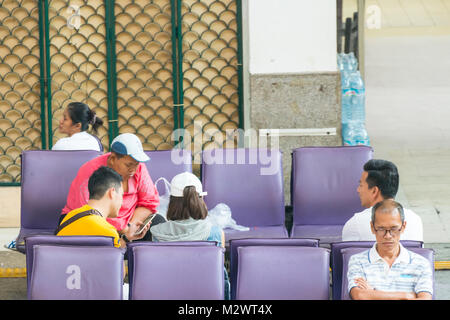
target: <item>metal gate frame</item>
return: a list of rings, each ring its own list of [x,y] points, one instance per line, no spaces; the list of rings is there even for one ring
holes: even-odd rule
[[[52,86],[50,43],[49,0],[38,0],[39,20],[39,30],[40,92],[41,146],[43,150],[52,148],[53,135]],[[119,134],[118,120],[119,116],[117,103],[118,99],[116,65],[117,60],[116,53],[116,35],[115,31],[116,23],[114,8],[116,0],[104,0],[105,12],[105,34],[107,69],[107,126],[109,142]],[[183,53],[182,12],[183,0],[170,0],[171,10],[172,73],[173,81],[173,130],[185,128],[184,119],[185,108],[184,104],[183,71]],[[238,128],[243,129],[244,122],[243,109],[243,73],[242,30],[242,0],[234,0],[236,6],[237,66],[236,66],[238,82],[237,90],[238,98],[237,110],[238,114]],[[0,182],[0,186],[20,186],[19,176],[12,182]],[[174,145],[183,145],[178,141],[174,141]]]

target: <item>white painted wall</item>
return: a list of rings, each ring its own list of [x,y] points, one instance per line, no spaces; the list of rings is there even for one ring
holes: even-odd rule
[[[248,4],[249,60],[249,70],[251,74],[297,73],[337,71],[336,58],[336,0],[247,0]]]

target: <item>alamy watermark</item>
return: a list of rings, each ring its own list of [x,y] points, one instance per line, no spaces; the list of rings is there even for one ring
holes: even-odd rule
[[[81,24],[81,20],[80,7],[76,5],[69,5],[66,11],[69,15],[69,17],[67,19],[67,25],[70,29],[74,29],[78,30],[80,28]]]
[[[192,151],[194,157],[192,161],[195,164],[224,164],[247,165],[259,165],[260,175],[273,175],[278,173],[280,169],[279,136],[275,134],[258,136],[257,130],[253,129],[227,129],[224,133],[216,129],[208,129],[203,132],[201,122],[195,122],[193,127],[194,129],[192,133],[185,129],[176,129],[172,134],[172,141],[177,142],[174,147],[171,153],[171,159],[174,164],[184,164],[187,160],[180,151],[184,149]],[[202,150],[204,143],[212,142],[219,147],[211,150],[207,152],[207,156],[202,156]],[[244,148],[236,148],[236,144],[239,146],[247,146]]]
[[[382,16],[381,12],[381,8],[377,5],[369,5],[366,9],[366,13],[365,17],[366,23],[366,27],[369,29],[381,29],[381,16]]]

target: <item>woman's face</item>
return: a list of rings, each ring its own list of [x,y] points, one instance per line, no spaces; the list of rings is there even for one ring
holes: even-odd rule
[[[58,128],[60,133],[66,134],[70,136],[74,134],[74,133],[81,132],[81,123],[78,123],[74,124],[71,119],[68,112],[67,107],[64,111],[63,115],[59,122],[59,126]]]
[[[108,160],[108,166],[115,170],[115,171],[121,175],[124,180],[128,180],[130,178],[135,174],[137,169],[139,165],[139,162],[133,159],[131,156],[127,155],[120,158],[117,158],[115,154],[111,153]]]

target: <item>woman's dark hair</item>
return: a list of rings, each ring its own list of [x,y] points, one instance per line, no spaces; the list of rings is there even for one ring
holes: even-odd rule
[[[194,186],[189,186],[184,188],[183,193],[183,197],[175,197],[171,195],[167,212],[167,220],[185,220],[190,218],[190,217],[196,220],[205,219],[208,213],[206,205],[203,200],[198,194]]]
[[[368,174],[366,181],[369,188],[373,188],[375,186],[379,187],[380,192],[384,199],[395,198],[399,187],[399,176],[397,168],[392,162],[385,160],[375,159],[371,159],[364,165],[364,169]]]
[[[95,111],[91,110],[85,103],[79,102],[73,102],[68,105],[67,109],[69,114],[69,116],[74,124],[81,123],[81,131],[86,131],[90,123],[95,134],[99,133],[98,132],[98,127],[103,125],[103,120],[96,116]]]

